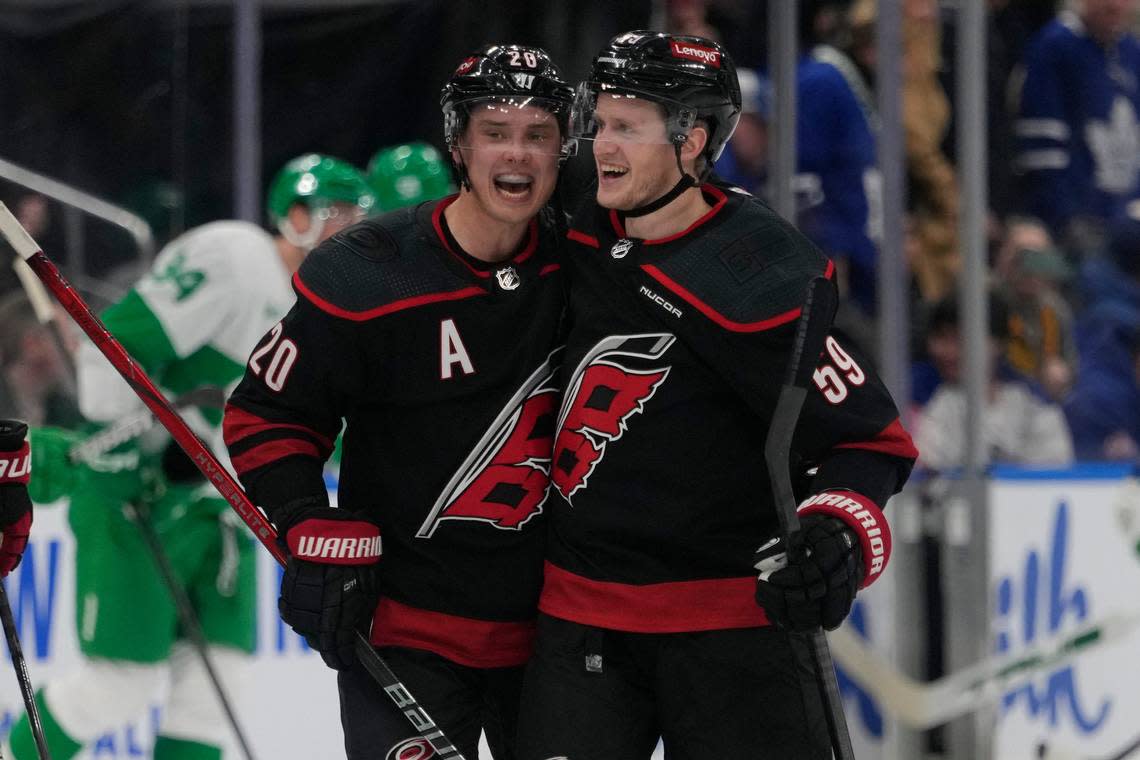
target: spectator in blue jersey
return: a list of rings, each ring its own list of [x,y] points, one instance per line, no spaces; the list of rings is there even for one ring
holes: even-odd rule
[[[771,85],[767,79],[748,69],[738,69],[742,100],[742,112],[735,132],[714,166],[715,174],[723,181],[742,188],[755,195],[764,196],[767,171],[768,147],[768,122],[771,104]]]
[[[1127,215],[1111,224],[1106,257],[1091,258],[1082,265],[1081,286],[1087,305],[1077,324],[1077,342],[1080,349],[1081,372],[1072,393],[1065,403],[1065,411],[1072,428],[1077,455],[1082,459],[1134,460],[1140,451],[1140,390],[1137,386],[1137,359],[1140,352],[1140,200],[1129,204]]]
[[[1121,322],[1102,322],[1090,339],[1088,364],[1084,367],[1073,392],[1063,407],[1071,430],[1077,459],[1085,460],[1140,461],[1140,330]]]
[[[847,53],[829,45],[818,45],[806,51],[797,68],[797,221],[802,231],[834,260],[841,274],[840,287],[846,286],[846,296],[867,316],[875,311],[875,274],[877,250],[873,237],[878,237],[880,224],[880,182],[876,164],[875,136],[877,125],[874,96],[863,71]]]
[[[1082,253],[1097,246],[1106,222],[1119,214],[1128,201],[1137,196],[1140,165],[1140,44],[1126,29],[1135,11],[1135,0],[1082,0],[1075,11],[1065,11],[1041,30],[1028,46],[1025,56],[1025,77],[1015,129],[1019,150],[1016,163],[1024,178],[1026,210],[1044,220],[1065,244]]]

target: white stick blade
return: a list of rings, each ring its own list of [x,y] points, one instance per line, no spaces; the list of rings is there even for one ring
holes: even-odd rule
[[[37,319],[41,324],[47,325],[54,317],[54,308],[52,298],[45,287],[38,278],[25,259],[15,257],[12,261],[13,268],[31,304]]]
[[[0,232],[21,258],[26,260],[41,250],[29,234],[5,205],[0,201]]]

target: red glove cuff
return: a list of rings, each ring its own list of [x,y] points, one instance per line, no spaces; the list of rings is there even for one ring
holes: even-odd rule
[[[868,586],[880,577],[890,557],[892,544],[890,529],[884,514],[878,505],[863,495],[848,491],[828,491],[811,496],[799,505],[797,512],[801,515],[816,513],[835,517],[843,521],[858,536],[862,549],[864,572],[861,588]]]
[[[6,577],[20,562],[28,541],[32,520],[32,513],[30,511],[24,513],[15,523],[5,528],[0,536],[0,577]]]
[[[346,565],[363,565],[375,563],[380,558],[382,551],[380,528],[371,522],[356,520],[338,520],[311,518],[300,521],[286,532],[286,540],[289,550],[294,557],[320,563]]]
[[[31,470],[30,446],[27,441],[24,441],[21,447],[14,451],[0,451],[0,484],[9,483],[15,483],[28,484]]]

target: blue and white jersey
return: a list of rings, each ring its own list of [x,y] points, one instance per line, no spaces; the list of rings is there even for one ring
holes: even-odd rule
[[[1108,220],[1119,213],[1126,202],[1140,194],[1137,175],[1140,170],[1140,86],[1140,45],[1134,37],[1126,34],[1107,47],[1091,37],[1076,14],[1066,12],[1044,27],[1026,48],[1026,72],[1015,129],[1018,145],[1017,168],[1026,176],[1026,210],[1046,221],[1057,232],[1062,231],[1070,219],[1079,215]]]
[[[874,311],[877,249],[875,241],[881,237],[881,183],[876,166],[876,143],[877,121],[873,96],[852,61],[833,47],[819,46],[802,59],[798,67],[797,166],[797,223],[801,230],[829,256],[848,260],[850,294],[861,308],[870,313]]]

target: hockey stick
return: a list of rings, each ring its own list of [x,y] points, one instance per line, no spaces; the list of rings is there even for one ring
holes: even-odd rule
[[[1125,760],[1132,754],[1138,750],[1140,750],[1140,737],[1136,737],[1130,744],[1105,760]]]
[[[801,552],[800,525],[790,472],[790,453],[793,436],[807,392],[807,385],[821,352],[836,309],[833,287],[825,277],[811,279],[798,321],[785,381],[778,397],[765,444],[765,459],[772,488],[775,507],[789,558]],[[802,635],[811,653],[820,695],[824,705],[832,747],[837,760],[855,760],[836,676],[825,632],[820,628]]]
[[[922,682],[904,675],[847,629],[842,628],[830,634],[831,644],[837,659],[848,674],[885,706],[891,714],[916,729],[925,730],[978,710],[1042,670],[1064,664],[1088,650],[1125,639],[1140,627],[1140,615],[1110,615],[1100,621],[1080,627],[1073,633],[1055,641],[1042,643],[1022,653],[1001,655],[981,661],[949,675],[930,682]]]
[[[0,232],[94,343],[139,397],[151,410],[203,474],[247,525],[262,544],[282,566],[286,560],[284,550],[278,545],[276,531],[257,507],[251,502],[235,479],[229,474],[154,385],[148,376],[107,329],[5,206],[0,202]],[[462,754],[448,739],[372,646],[364,634],[357,631],[355,650],[363,666],[422,737],[428,741],[442,760],[464,760]]]
[[[38,756],[42,760],[50,760],[51,756],[45,737],[38,709],[34,697],[34,692],[28,672],[26,662],[18,636],[18,633],[4,585],[0,582],[0,616],[14,669],[28,717]]]
[[[199,620],[185,590],[178,579],[150,518],[149,510],[143,505],[127,504],[126,511],[129,517],[133,517],[146,544],[172,597],[180,623],[191,642],[204,668],[246,760],[253,760],[253,753],[210,657],[207,642]]]

